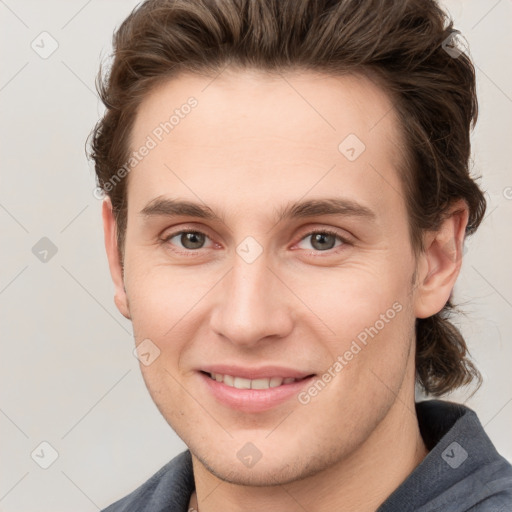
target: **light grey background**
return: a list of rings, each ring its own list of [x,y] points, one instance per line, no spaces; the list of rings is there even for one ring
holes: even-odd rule
[[[84,141],[103,110],[93,88],[99,62],[109,54],[112,32],[137,3],[133,0],[45,0],[0,0],[2,63],[0,69],[1,160],[0,203],[0,269],[1,375],[0,402],[1,454],[0,510],[5,512],[60,511],[96,511],[137,487],[184,447],[160,415],[146,391],[133,351],[131,326],[116,310],[103,244],[99,202],[92,194],[95,184],[93,170],[84,153]],[[512,274],[510,270],[512,203],[512,175],[510,165],[512,115],[512,1],[450,0],[445,3],[468,42],[477,68],[481,116],[473,138],[475,172],[483,175],[482,185],[489,198],[489,210],[481,229],[468,243],[462,273],[456,287],[456,301],[465,304],[466,316],[458,320],[485,380],[481,390],[466,403],[475,409],[498,450],[512,461],[512,373],[510,367],[512,360]],[[45,236],[57,247],[56,255],[46,254],[47,262],[40,261],[31,249]],[[46,60],[31,47],[32,42],[40,53],[51,50],[52,40],[41,32],[47,31],[59,46]],[[47,470],[39,466],[51,462],[52,450],[41,442],[48,442],[59,456]],[[458,393],[449,399],[466,402],[467,394]]]

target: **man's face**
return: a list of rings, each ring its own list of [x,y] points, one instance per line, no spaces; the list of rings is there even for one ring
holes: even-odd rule
[[[159,87],[142,102],[132,133],[131,150],[137,150],[152,137],[157,143],[128,177],[128,211],[124,266],[125,295],[120,298],[132,320],[137,344],[145,343],[141,367],[147,387],[163,416],[207,468],[221,478],[240,483],[261,484],[281,483],[317,472],[351,455],[388,422],[410,413],[403,404],[412,400],[414,371],[414,299],[411,282],[415,264],[409,240],[407,215],[397,168],[399,139],[393,107],[383,92],[367,79],[348,76],[337,78],[307,73],[271,77],[253,72],[226,71],[215,79],[184,75]],[[182,109],[179,121],[159,142],[154,130],[191,97],[198,101],[195,107]],[[171,209],[171,201],[193,203],[213,215],[200,217],[197,211]],[[311,202],[309,209],[291,206]]]

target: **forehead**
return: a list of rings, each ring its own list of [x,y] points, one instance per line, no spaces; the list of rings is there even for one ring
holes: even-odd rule
[[[251,205],[244,201],[256,193],[265,194],[269,202],[277,202],[286,193],[295,199],[307,193],[306,186],[312,194],[333,191],[333,187],[362,191],[366,186],[369,201],[386,207],[383,185],[395,190],[385,191],[395,199],[400,186],[397,171],[401,145],[397,121],[392,104],[385,91],[367,78],[355,75],[333,76],[308,72],[294,72],[271,74],[253,70],[226,70],[214,78],[185,74],[163,83],[149,94],[140,105],[131,135],[131,150],[136,151],[152,139],[154,146],[129,175],[129,195],[142,209],[143,203],[171,189],[193,198],[195,190],[210,197],[209,207],[229,200],[219,183],[238,193],[239,204]],[[222,191],[222,201],[215,200]]]

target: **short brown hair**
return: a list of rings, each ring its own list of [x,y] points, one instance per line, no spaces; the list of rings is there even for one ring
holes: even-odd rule
[[[120,180],[114,187],[106,185],[129,158],[131,131],[140,102],[159,84],[183,72],[215,76],[228,66],[244,69],[253,68],[267,71],[308,70],[332,74],[358,73],[377,80],[387,91],[397,111],[406,145],[406,154],[400,170],[409,217],[411,244],[416,254],[422,250],[422,236],[425,231],[437,229],[452,204],[462,198],[470,208],[466,235],[474,232],[482,220],[486,206],[485,198],[469,172],[470,132],[478,116],[474,67],[465,52],[458,54],[449,44],[454,33],[453,23],[433,0],[147,0],[136,8],[120,26],[113,37],[114,59],[108,74],[99,73],[96,85],[107,111],[93,130],[90,156],[94,159],[98,185],[110,196],[116,218],[119,245],[122,258],[126,225],[126,180]],[[460,332],[447,318],[453,304],[449,300],[442,311],[429,318],[416,320],[416,380],[428,394],[439,395],[471,382],[474,377],[481,381],[479,373],[468,358],[466,343]]]

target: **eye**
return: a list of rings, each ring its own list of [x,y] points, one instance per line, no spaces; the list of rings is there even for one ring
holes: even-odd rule
[[[311,232],[302,238],[300,243],[304,243],[308,238],[311,238],[310,245],[317,251],[327,251],[345,244],[347,241],[336,232],[324,229]],[[309,249],[309,247],[299,247],[305,249]],[[339,243],[336,244],[337,240]]]
[[[308,250],[312,247],[315,252],[324,252],[329,251],[335,248],[349,243],[346,239],[334,231],[324,229],[311,232],[303,236],[297,247]],[[162,241],[183,250],[182,252],[195,252],[201,249],[211,247],[214,245],[206,234],[200,231],[192,230],[182,230],[165,236]],[[301,246],[301,244],[305,244],[308,238],[310,238],[310,247]],[[210,240],[210,246],[204,245]]]
[[[204,248],[205,241],[209,239],[207,235],[199,231],[181,231],[174,233],[170,234],[163,239],[163,242],[170,243],[188,251],[192,251]],[[176,241],[172,240],[176,239]]]

